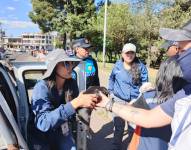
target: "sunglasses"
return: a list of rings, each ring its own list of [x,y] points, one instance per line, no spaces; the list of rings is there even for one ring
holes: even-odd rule
[[[62,62],[63,65],[66,69],[73,68],[77,65],[77,62],[69,61],[66,61]]]

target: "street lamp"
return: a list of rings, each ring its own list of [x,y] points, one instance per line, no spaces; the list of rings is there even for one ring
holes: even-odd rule
[[[105,0],[105,7],[104,20],[104,31],[103,44],[103,66],[105,69],[105,55],[106,41],[106,36],[107,22],[107,6],[108,0]]]

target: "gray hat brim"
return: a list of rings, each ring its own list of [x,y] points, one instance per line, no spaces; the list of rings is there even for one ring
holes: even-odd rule
[[[75,66],[73,67],[75,67],[83,60],[76,58],[78,57],[73,56],[73,57],[67,55],[64,50],[52,50],[55,52],[53,52],[48,55],[47,56],[46,60],[47,64],[47,69],[45,73],[42,78],[42,79],[46,79],[46,78],[50,77],[54,69],[59,62],[63,62],[67,61],[76,62]],[[51,56],[52,54],[52,58]]]
[[[183,41],[190,41],[191,39],[191,31],[183,29],[179,30],[181,29],[175,29],[165,28],[161,28],[159,31],[160,36],[164,39],[170,41],[178,41],[176,42]]]
[[[173,46],[177,46],[177,44],[174,44],[178,42],[171,41],[166,41],[163,43],[162,44],[160,47],[160,48],[168,50],[169,48],[169,47]]]

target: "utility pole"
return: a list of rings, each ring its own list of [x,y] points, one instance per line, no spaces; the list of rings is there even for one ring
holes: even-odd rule
[[[3,30],[1,26],[1,23],[0,26],[0,47],[3,48],[4,47],[4,43],[3,38],[5,36],[5,32]]]
[[[104,21],[104,31],[103,44],[103,66],[105,69],[105,55],[106,49],[105,51],[106,47],[106,36],[107,22],[107,6],[108,0],[105,0],[105,8]]]

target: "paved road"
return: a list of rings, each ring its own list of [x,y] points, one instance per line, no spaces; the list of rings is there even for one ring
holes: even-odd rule
[[[113,131],[113,127],[112,118],[111,114],[107,112],[103,109],[102,108],[98,108],[98,109],[92,112],[90,126],[94,133],[92,136],[92,139],[89,143],[88,150],[112,150],[112,145]],[[107,72],[103,70],[99,70],[100,83],[102,87],[103,86],[107,87],[108,82],[109,72]],[[123,140],[123,149],[121,150],[127,150],[127,145],[124,143],[127,143],[126,139],[128,135],[125,132]]]

